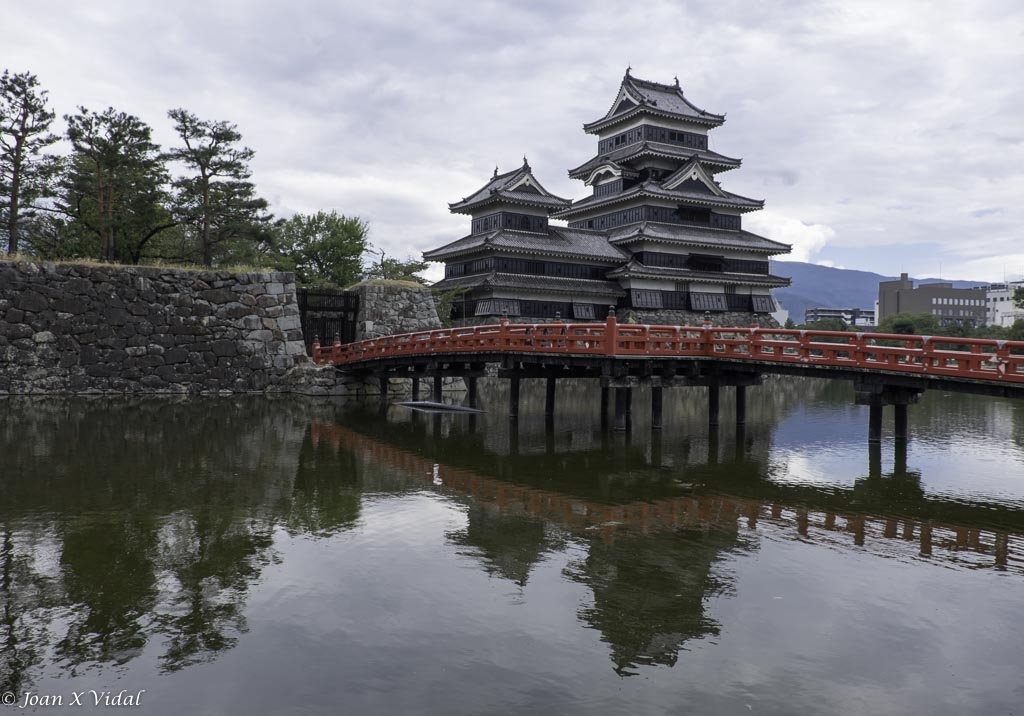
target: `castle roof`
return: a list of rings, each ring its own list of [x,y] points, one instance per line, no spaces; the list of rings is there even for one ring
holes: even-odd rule
[[[454,213],[470,214],[490,203],[511,203],[554,210],[564,208],[570,204],[569,200],[550,194],[534,177],[530,166],[524,157],[523,165],[517,169],[503,174],[498,174],[497,167],[491,180],[474,193],[458,202],[448,204],[450,211]]]
[[[606,154],[594,157],[578,167],[568,172],[570,178],[585,179],[592,171],[605,162],[611,162],[617,165],[627,164],[642,157],[649,156],[684,161],[695,159],[717,171],[724,171],[741,166],[741,160],[705,150],[700,150],[667,143],[646,141],[631,144],[620,148]]]
[[[460,277],[443,279],[432,286],[435,290],[449,290],[459,288],[478,288],[522,290],[527,289],[545,293],[567,294],[579,297],[601,296],[618,298],[626,294],[618,283],[611,281],[505,273],[492,271],[485,273]]]
[[[682,225],[646,221],[613,229],[607,233],[609,243],[618,246],[626,246],[630,244],[645,241],[675,245],[683,245],[711,249],[723,247],[770,254],[785,253],[791,249],[790,245],[763,237],[748,231],[710,228],[702,228]]]
[[[597,209],[631,200],[635,198],[653,198],[685,203],[689,205],[697,206],[738,209],[742,212],[757,210],[763,208],[765,202],[733,194],[720,189],[714,193],[689,188],[685,183],[671,189],[665,188],[661,182],[650,179],[619,193],[608,196],[589,196],[553,214],[554,218],[568,218],[585,214]]]
[[[662,84],[633,77],[628,68],[615,100],[605,116],[598,120],[584,125],[584,130],[588,133],[596,133],[642,114],[646,114],[665,118],[681,120],[710,127],[717,127],[724,123],[726,116],[708,112],[696,106],[686,98],[677,81],[672,85]]]
[[[766,274],[745,274],[733,272],[728,273],[690,270],[685,268],[649,267],[631,258],[630,262],[608,273],[609,278],[632,278],[665,279],[688,282],[761,286],[766,287],[784,287],[790,285],[790,279]]]
[[[499,229],[491,232],[469,235],[439,248],[423,253],[424,259],[430,261],[443,261],[484,250],[495,250],[513,253],[530,254],[578,259],[586,259],[609,263],[622,262],[627,255],[610,244],[603,232],[559,227],[548,227],[547,232],[543,234],[506,229]]]

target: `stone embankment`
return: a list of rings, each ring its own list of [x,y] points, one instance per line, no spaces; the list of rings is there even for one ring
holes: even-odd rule
[[[236,274],[216,271],[197,272],[165,268],[119,267],[0,261],[0,395],[62,393],[218,393],[273,392],[315,395],[358,396],[380,392],[375,379],[349,381],[330,366],[314,366],[306,355],[293,274],[280,272]],[[356,339],[441,328],[429,289],[416,284],[390,281],[367,281],[349,289],[360,297]],[[391,394],[408,393],[408,381],[392,380]]]
[[[150,392],[181,393],[262,391],[281,383],[296,363],[306,361],[292,273],[249,273],[195,272],[162,268],[120,268],[0,262],[0,393],[101,393]]]

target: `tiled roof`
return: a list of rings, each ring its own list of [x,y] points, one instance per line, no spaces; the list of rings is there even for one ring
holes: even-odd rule
[[[547,234],[501,229],[491,232],[467,236],[438,249],[424,252],[423,257],[429,261],[439,261],[485,249],[511,251],[551,256],[565,256],[610,261],[625,261],[625,254],[610,244],[604,233],[600,232],[560,227],[549,227]]]
[[[723,283],[779,287],[789,286],[791,281],[787,278],[772,275],[725,273],[701,271],[694,271],[689,269],[662,267],[649,267],[632,260],[627,264],[608,273],[611,278],[626,277],[649,278],[660,278],[678,281],[690,281],[710,283]]]
[[[627,70],[614,104],[602,119],[584,125],[584,129],[589,132],[598,131],[605,127],[644,112],[682,119],[710,126],[720,126],[725,120],[725,116],[708,112],[696,106],[686,98],[677,81],[674,85],[663,84],[632,77]],[[620,97],[629,99],[637,105],[618,113]]]
[[[655,155],[685,161],[695,158],[704,163],[712,165],[712,168],[724,167],[729,169],[741,166],[741,160],[705,150],[699,150],[661,142],[644,141],[625,146],[604,155],[596,156],[568,173],[571,178],[583,178],[605,161],[611,161],[616,164],[625,164],[643,155]]]
[[[614,229],[608,232],[609,240],[612,244],[622,245],[645,240],[660,241],[672,244],[682,244],[712,248],[723,247],[770,253],[786,253],[791,249],[790,245],[772,240],[744,230],[735,230],[704,228],[653,222],[644,222]]]
[[[589,296],[619,297],[626,294],[617,282],[583,279],[506,273],[490,272],[478,275],[444,279],[434,284],[431,288],[448,290],[457,288],[474,287],[521,289],[532,289],[552,293],[566,293],[582,297]]]
[[[497,175],[497,169],[490,181],[474,193],[458,202],[449,204],[450,210],[455,213],[472,213],[473,209],[491,202],[502,200],[510,202],[556,209],[562,208],[570,204],[569,200],[551,194],[534,178],[530,167],[524,158],[523,166],[511,172]],[[520,190],[520,183],[525,177],[538,192]]]
[[[590,196],[575,202],[569,207],[552,214],[557,218],[568,218],[582,213],[586,210],[610,205],[633,198],[643,196],[668,199],[702,205],[721,206],[750,211],[763,208],[764,202],[726,192],[721,196],[700,192],[688,191],[680,189],[671,190],[665,189],[657,182],[652,179],[617,194],[599,197]]]

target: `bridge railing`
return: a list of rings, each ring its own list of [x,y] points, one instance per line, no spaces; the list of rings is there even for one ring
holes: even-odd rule
[[[787,363],[881,370],[908,373],[1024,383],[1024,341],[871,333],[856,333],[792,329],[618,324],[614,316],[601,323],[496,324],[442,329],[381,337],[345,344],[337,340],[330,346],[313,343],[313,360],[318,363],[345,365],[378,359],[428,355],[486,353],[540,353],[621,357],[702,357],[764,363]]]

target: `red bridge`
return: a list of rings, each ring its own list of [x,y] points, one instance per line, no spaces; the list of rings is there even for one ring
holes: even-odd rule
[[[616,388],[616,428],[628,427],[632,387],[647,383],[652,389],[652,425],[661,426],[662,388],[675,385],[706,386],[709,390],[709,423],[718,425],[719,388],[735,386],[738,424],[745,421],[745,386],[758,384],[762,374],[770,373],[852,380],[858,403],[870,405],[870,439],[880,440],[882,405],[896,405],[896,438],[906,438],[907,405],[916,402],[919,394],[928,388],[1024,399],[1024,341],[747,327],[619,325],[613,313],[604,323],[499,324],[445,329],[389,336],[351,343],[313,344],[313,361],[357,374],[413,379],[414,397],[421,377],[434,377],[434,399],[439,401],[444,376],[460,376],[468,379],[470,404],[475,406],[476,378],[484,374],[485,364],[499,364],[498,376],[511,379],[510,416],[518,416],[520,378],[547,379],[547,415],[553,415],[556,380],[567,377],[601,378],[603,419],[607,415],[608,389]],[[380,381],[386,399],[387,380]]]

